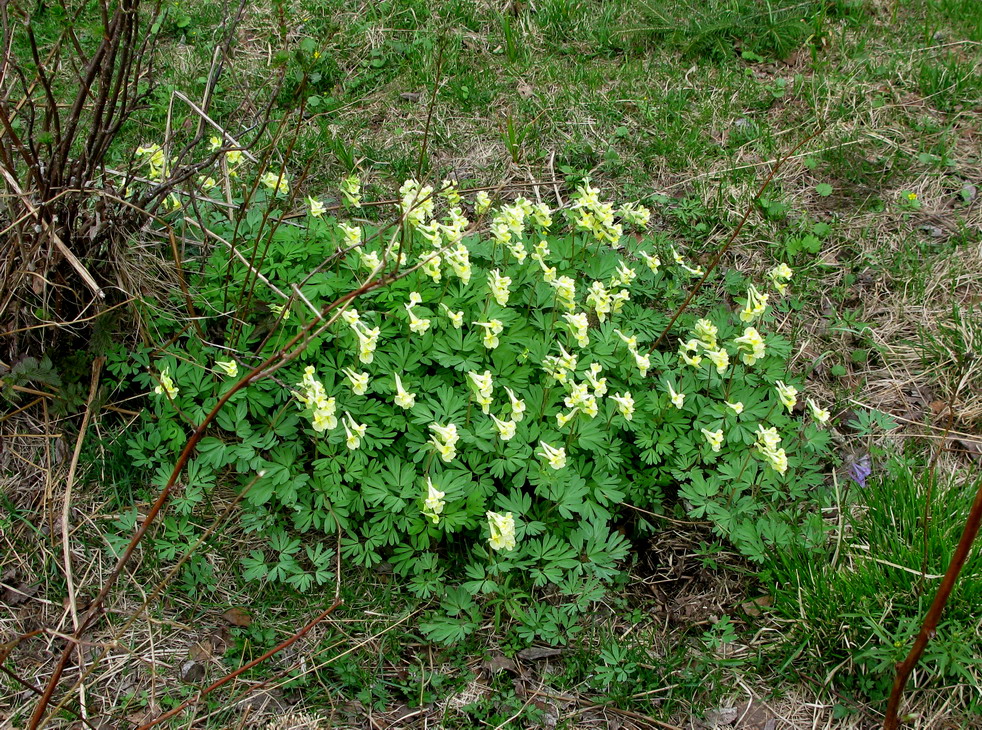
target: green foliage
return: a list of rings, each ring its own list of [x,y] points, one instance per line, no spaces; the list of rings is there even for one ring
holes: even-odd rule
[[[758,62],[768,59],[784,59],[804,44],[819,47],[826,32],[826,24],[831,17],[860,18],[863,12],[861,3],[843,1],[813,0],[797,3],[766,3],[755,0],[733,0],[729,2],[698,2],[694,0],[658,0],[642,5],[646,29],[641,33],[658,40],[668,41],[688,56],[703,57],[718,61],[736,57],[740,48],[743,59]]]
[[[821,538],[821,522],[811,510],[821,485],[817,463],[829,440],[824,429],[793,414],[774,383],[791,379],[785,366],[791,346],[777,336],[760,337],[745,324],[769,319],[767,302],[752,287],[740,315],[712,306],[701,319],[686,313],[661,348],[651,348],[690,283],[702,275],[664,237],[616,247],[625,226],[645,226],[649,213],[640,207],[604,204],[588,184],[578,189],[564,226],[549,209],[520,199],[491,212],[491,237],[465,234],[467,222],[452,187],[438,192],[409,181],[402,189],[404,228],[343,223],[324,217],[316,201],[299,225],[284,223],[276,172],[237,221],[218,214],[211,219],[213,240],[242,240],[242,255],[264,271],[261,281],[225,246],[202,247],[202,265],[191,281],[206,338],[198,337],[156,308],[147,310],[156,330],[173,341],[150,362],[150,350],[117,348],[106,367],[120,384],[155,393],[128,438],[133,466],[155,470],[162,488],[193,425],[200,423],[240,377],[309,330],[308,345],[280,369],[232,393],[195,450],[155,544],[159,560],[171,563],[195,534],[192,518],[218,484],[235,485],[241,496],[242,524],[258,543],[241,562],[244,578],[306,590],[334,581],[334,560],[369,568],[386,561],[419,598],[443,597],[421,628],[434,642],[453,643],[465,639],[481,622],[475,597],[495,602],[517,621],[519,640],[562,643],[575,633],[576,617],[620,571],[631,543],[615,526],[626,503],[651,513],[682,509],[691,517],[711,520],[717,533],[755,561],[790,545],[810,545]],[[405,276],[358,297],[347,310],[318,325],[314,313],[397,262]],[[705,211],[691,199],[671,210],[697,234],[706,230]],[[191,590],[209,590],[213,580],[201,564],[187,564],[184,576]],[[550,606],[534,602],[534,591],[557,586],[567,602]],[[358,204],[357,185],[343,192],[348,204]],[[765,447],[761,430],[767,425],[776,440]],[[653,531],[657,524],[644,518],[636,529]],[[299,292],[283,305],[276,292]],[[237,317],[222,317],[232,300]]]
[[[838,509],[843,515],[843,538],[825,551],[802,551],[796,547],[768,556],[763,575],[772,583],[776,611],[794,627],[784,642],[800,656],[794,663],[802,668],[809,659],[823,666],[851,662],[853,670],[834,674],[837,689],[881,703],[888,696],[897,661],[905,658],[956,544],[980,482],[938,477],[917,455],[873,452],[872,473],[863,487],[852,481],[841,482]],[[921,686],[957,682],[977,686],[982,663],[979,658],[977,628],[979,611],[982,607],[982,585],[975,578],[982,569],[982,556],[976,550],[962,569],[962,578],[953,592],[942,620],[920,663]]]

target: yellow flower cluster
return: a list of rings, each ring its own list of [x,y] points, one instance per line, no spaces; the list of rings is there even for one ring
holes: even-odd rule
[[[658,256],[649,254],[643,251],[639,251],[639,253],[645,261],[647,266],[653,273],[657,273],[660,266],[661,262]]]
[[[236,361],[216,361],[216,366],[222,370],[228,377],[235,378],[238,374],[238,367]]]
[[[183,205],[175,194],[172,193],[167,195],[163,202],[164,209],[169,212],[173,212],[179,210]]]
[[[724,439],[724,434],[721,428],[715,431],[710,431],[705,428],[700,428],[701,432],[705,437],[713,452],[720,452]]]
[[[340,190],[346,204],[353,207],[361,207],[361,182],[358,174],[353,174],[342,180],[340,184]]]
[[[567,372],[575,371],[577,363],[577,357],[567,352],[563,346],[559,344],[560,356],[547,356],[543,359],[542,366],[546,373],[552,377],[558,382],[565,382],[567,376]]]
[[[454,181],[444,179],[441,184],[439,195],[451,206],[458,206],[461,201],[457,183]]]
[[[783,405],[787,408],[789,413],[792,411],[797,402],[797,389],[791,386],[788,386],[781,381],[777,381],[775,385],[780,399]]]
[[[327,397],[323,384],[315,378],[315,370],[313,366],[306,366],[300,385],[301,393],[296,394],[299,401],[307,408],[312,409],[312,425],[315,431],[333,430],[338,424],[336,416],[336,401],[334,397]]]
[[[698,266],[694,268],[689,266],[675,248],[676,247],[671,247],[671,251],[674,262],[687,272],[691,277],[699,277],[704,276],[705,272],[702,268]]]
[[[619,223],[615,223],[615,211],[613,205],[608,202],[601,202],[599,198],[599,190],[590,186],[588,182],[584,182],[574,193],[570,212],[575,226],[582,230],[590,231],[596,240],[614,245],[618,244],[623,234],[623,226]]]
[[[365,364],[371,364],[374,359],[374,352],[377,346],[378,338],[380,334],[380,327],[370,328],[357,318],[357,312],[355,312],[355,318],[348,322],[357,337],[359,344],[359,361]]]
[[[512,420],[516,422],[520,422],[523,420],[526,407],[524,400],[518,399],[512,390],[506,387],[504,388],[509,397],[512,410]]]
[[[435,447],[442,460],[447,463],[452,462],[456,455],[456,444],[459,440],[459,435],[455,424],[451,423],[446,426],[441,426],[436,423],[432,423],[429,427],[434,433],[430,441]]]
[[[582,348],[587,347],[590,341],[588,332],[589,326],[589,321],[586,313],[565,313],[563,316],[569,327],[570,332],[576,341],[578,346]]]
[[[456,248],[448,250],[445,254],[446,259],[454,273],[465,285],[469,283],[472,273],[468,249],[462,243],[458,243]]]
[[[500,271],[496,269],[489,273],[488,283],[492,296],[499,306],[506,306],[508,302],[510,294],[509,288],[512,282],[511,278],[506,276],[501,276]]]
[[[492,204],[492,200],[486,191],[481,190],[475,195],[474,208],[475,215],[482,216],[490,210]]]
[[[626,222],[637,228],[643,228],[647,226],[650,220],[650,212],[648,208],[637,204],[627,203],[622,205],[618,212],[622,219]]]
[[[567,395],[564,400],[566,407],[572,409],[566,414],[558,413],[556,417],[559,427],[564,427],[579,411],[592,419],[599,414],[599,407],[596,393],[590,394],[591,382],[588,380],[577,384],[571,377],[563,381],[567,389]]]
[[[499,436],[502,441],[509,441],[516,433],[517,429],[517,425],[514,420],[504,421],[491,414],[491,417],[495,425],[498,430]]]
[[[488,510],[486,514],[488,521],[490,537],[488,542],[492,548],[497,551],[505,550],[510,551],[514,549],[516,545],[515,532],[515,525],[512,513],[499,514]]]
[[[766,428],[762,425],[758,425],[758,438],[756,444],[758,450],[768,461],[772,468],[782,475],[786,472],[788,465],[788,461],[784,448],[778,448],[781,442],[781,437],[777,432],[776,428]]]
[[[308,196],[307,199],[309,214],[315,218],[321,218],[326,211],[326,206],[320,201]]]
[[[226,163],[230,169],[229,174],[230,177],[237,177],[237,172],[234,168],[238,166],[242,161],[244,153],[240,150],[231,150],[225,153],[225,159]],[[213,152],[221,148],[223,143],[221,138],[217,136],[212,136],[209,141],[209,149]]]
[[[357,423],[350,414],[346,410],[345,415],[344,426],[346,433],[346,444],[349,450],[355,450],[360,446],[361,440],[365,435],[367,429],[367,425]]]
[[[394,377],[397,390],[394,402],[403,409],[410,409],[415,405],[416,399],[416,395],[405,390],[402,383],[399,375],[395,373]]]
[[[674,388],[670,383],[666,383],[672,404],[678,409],[683,408],[685,397],[686,397],[685,393],[676,392]]]
[[[489,412],[490,406],[493,402],[493,380],[490,371],[486,370],[482,375],[475,372],[468,372],[467,375],[473,389],[476,402],[481,406],[483,413],[487,415]]]
[[[502,206],[493,219],[490,228],[491,234],[495,242],[507,246],[519,265],[523,264],[528,254],[521,239],[525,230],[525,219],[531,215],[539,227],[547,227],[551,222],[550,212],[547,206],[533,204],[523,197],[518,197],[513,204]],[[543,222],[548,225],[542,226]]]
[[[593,307],[599,321],[604,322],[608,314],[619,312],[625,302],[630,300],[630,293],[624,288],[615,293],[609,292],[602,282],[596,281],[591,284],[586,302]],[[615,277],[611,283],[615,286],[625,282],[623,278]],[[633,270],[626,269],[633,279]]]
[[[718,374],[722,375],[726,370],[729,364],[729,355],[726,350],[718,346],[718,329],[711,321],[704,319],[699,319],[692,332],[695,337],[680,345],[679,357],[681,361],[695,368],[699,367],[703,358],[697,354],[702,349],[707,359],[715,366]]]
[[[744,363],[749,366],[755,365],[756,361],[764,357],[766,353],[766,347],[763,339],[757,330],[752,327],[747,327],[741,337],[737,337],[734,341],[742,355],[741,356]]]
[[[556,291],[557,300],[561,305],[569,311],[575,311],[576,307],[575,296],[575,281],[566,275],[550,281],[549,282]]]
[[[264,186],[271,190],[276,194],[281,195],[285,195],[289,193],[289,183],[288,178],[285,172],[275,173],[277,172],[268,171],[261,176],[260,181]]]
[[[767,274],[777,292],[783,295],[786,291],[788,283],[793,276],[794,272],[786,263],[781,263],[771,269]]]
[[[823,424],[827,423],[830,417],[829,411],[818,406],[818,405],[812,398],[807,399],[807,404],[812,416],[819,424]]]
[[[450,320],[452,325],[455,329],[460,329],[463,325],[463,311],[453,312],[446,304],[441,302],[441,307],[445,312],[447,316]]]
[[[409,227],[414,229],[429,219],[433,215],[435,204],[432,186],[422,186],[417,180],[409,179],[404,182],[399,191],[400,197],[400,209],[404,220]]]
[[[435,283],[439,283],[442,278],[442,274],[441,267],[442,261],[440,256],[436,254],[424,254],[420,258],[423,272],[432,279]]]
[[[446,504],[444,500],[445,494],[432,484],[431,478],[426,476],[427,492],[424,502],[424,507],[422,514],[426,517],[432,520],[434,524],[437,524]]]
[[[343,233],[345,247],[352,248],[359,246],[362,240],[362,229],[358,226],[350,226],[344,223],[339,223],[338,226]],[[375,265],[369,268],[374,269],[378,264],[379,260],[377,254],[374,253],[370,254],[374,257]],[[361,251],[362,263],[365,264],[365,252]]]
[[[739,313],[740,320],[746,323],[752,323],[766,312],[767,307],[768,295],[760,293],[755,286],[750,285],[747,292],[747,299],[744,309]]]
[[[167,176],[169,172],[164,151],[159,145],[153,143],[137,148],[135,154],[137,158],[146,158],[149,169],[148,177],[152,180],[161,180]]]
[[[611,395],[610,398],[618,405],[618,409],[622,416],[628,421],[632,420],[635,407],[635,402],[629,391],[622,395],[616,393]]]
[[[358,395],[365,395],[369,384],[369,372],[357,372],[350,368],[345,367],[341,370],[345,374],[351,385],[353,394]]]

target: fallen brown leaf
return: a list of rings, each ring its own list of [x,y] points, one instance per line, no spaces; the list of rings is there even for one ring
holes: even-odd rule
[[[770,595],[765,595],[743,603],[740,606],[743,611],[749,616],[755,617],[761,614],[760,608],[772,606],[773,599]]]
[[[249,612],[245,609],[241,607],[231,607],[222,614],[222,618],[230,624],[236,626],[244,628],[250,626],[252,622],[252,618]]]
[[[506,670],[517,674],[517,667],[514,661],[500,653],[497,652],[492,654],[490,658],[483,663],[484,668],[488,670],[491,674],[496,674]]]
[[[518,656],[521,660],[533,661],[563,654],[563,650],[558,648],[536,647],[531,647],[519,651]]]
[[[210,658],[213,654],[213,647],[211,642],[206,639],[191,646],[188,653],[189,658],[196,661],[204,661]]]

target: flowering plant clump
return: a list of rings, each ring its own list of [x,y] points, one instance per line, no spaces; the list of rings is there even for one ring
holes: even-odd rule
[[[212,248],[195,284],[198,310],[220,317],[223,300],[254,289],[267,304],[254,318],[224,320],[221,354],[199,340],[178,338],[163,359],[136,358],[138,382],[157,385],[154,412],[130,443],[138,462],[157,466],[184,416],[197,422],[238,371],[249,371],[314,319],[321,308],[386,270],[404,275],[334,311],[293,363],[235,394],[195,453],[194,468],[242,485],[246,527],[272,535],[270,549],[252,551],[243,564],[247,576],[308,587],[329,577],[323,546],[336,540],[344,562],[372,567],[384,560],[423,598],[460,584],[468,596],[494,596],[514,580],[556,585],[569,596],[596,595],[597,586],[615,575],[629,550],[625,519],[638,531],[658,529],[657,514],[674,511],[705,521],[753,561],[795,541],[819,540],[822,523],[810,497],[820,485],[818,459],[827,441],[828,410],[788,372],[789,344],[766,329],[794,273],[781,265],[746,283],[735,305],[702,301],[653,346],[699,269],[669,243],[624,235],[625,230],[645,230],[651,213],[639,204],[614,205],[585,183],[564,212],[519,197],[494,209],[488,196],[410,180],[400,188],[394,228],[331,219],[310,197],[304,225],[278,227],[268,243],[260,285],[225,246]],[[262,178],[274,218],[289,188],[283,172]],[[362,206],[361,182],[354,175],[341,183],[345,212]],[[459,638],[462,623],[448,620],[428,628],[436,638]],[[263,236],[262,217],[248,215],[239,224]],[[196,365],[222,354],[219,367]],[[116,361],[117,373],[136,367]],[[286,306],[276,318],[262,312]]]

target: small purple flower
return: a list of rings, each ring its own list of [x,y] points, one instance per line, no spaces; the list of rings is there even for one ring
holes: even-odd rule
[[[870,457],[867,453],[852,463],[849,469],[849,476],[862,488],[866,488],[866,480],[872,473],[872,469]]]

